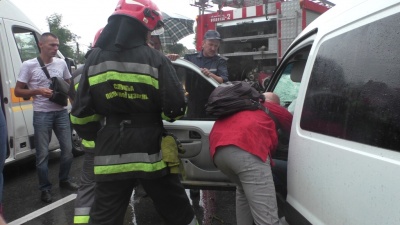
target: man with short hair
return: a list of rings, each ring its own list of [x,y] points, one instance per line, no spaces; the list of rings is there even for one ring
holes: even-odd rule
[[[204,75],[212,78],[219,83],[228,82],[228,77],[227,64],[225,59],[218,55],[218,49],[222,40],[220,34],[214,30],[209,30],[204,35],[202,47],[202,51],[195,53],[185,55],[184,59],[192,62],[199,67]],[[209,96],[213,89],[207,83],[207,81],[197,76],[186,76],[186,90],[189,94],[187,116],[193,118],[202,118],[206,117],[204,104],[206,104]]]
[[[53,93],[49,87],[51,80],[48,79],[37,58],[23,62],[15,88],[14,94],[18,97],[33,97],[33,111],[34,140],[36,151],[36,164],[39,181],[39,188],[41,192],[41,200],[49,204],[52,200],[51,191],[52,185],[48,178],[48,164],[49,144],[53,129],[60,144],[61,154],[60,162],[59,181],[60,188],[72,190],[78,190],[78,185],[69,181],[69,175],[70,170],[73,159],[70,121],[66,107],[60,105],[49,100]],[[59,41],[57,36],[51,33],[43,33],[39,39],[40,57],[49,73],[50,77],[60,77],[69,83],[71,76],[65,61],[56,57],[59,46]],[[25,85],[30,89],[24,89]]]

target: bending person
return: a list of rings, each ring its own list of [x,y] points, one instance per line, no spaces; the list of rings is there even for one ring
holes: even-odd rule
[[[233,182],[237,185],[236,194],[236,212],[237,224],[252,224],[261,225],[270,224],[275,225],[279,223],[277,203],[273,178],[271,170],[272,161],[271,156],[278,144],[278,136],[275,124],[273,120],[268,114],[261,110],[245,110],[226,117],[219,118],[215,123],[210,134],[210,152],[216,166]],[[279,105],[279,97],[272,93],[264,93],[267,100],[263,103],[278,120],[282,129],[289,132],[292,120],[292,115],[283,107]]]

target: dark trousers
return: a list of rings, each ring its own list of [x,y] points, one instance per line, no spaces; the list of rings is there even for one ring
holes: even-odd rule
[[[97,182],[95,190],[95,200],[90,213],[90,220],[89,224],[95,225],[99,224],[122,225],[124,218],[130,199],[133,189],[139,182],[141,183],[148,196],[152,199],[157,210],[167,223],[171,225],[187,225],[194,219],[194,213],[184,188],[180,182],[178,175],[174,174],[170,174],[157,179],[134,179],[118,181],[104,182]]]

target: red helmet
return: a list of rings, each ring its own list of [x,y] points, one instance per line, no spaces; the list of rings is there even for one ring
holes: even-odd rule
[[[102,28],[98,30],[95,35],[92,45],[92,47],[94,47],[103,29],[104,28]]]
[[[164,24],[162,21],[162,14],[157,5],[150,0],[119,0],[114,12],[111,16],[118,15],[125,15],[133,18],[137,20],[143,24],[149,31],[153,31],[162,28]]]

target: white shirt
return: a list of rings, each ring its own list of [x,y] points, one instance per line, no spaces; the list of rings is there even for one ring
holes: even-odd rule
[[[51,82],[43,71],[37,59],[35,58],[23,62],[18,78],[18,81],[26,83],[29,89],[48,88]],[[69,71],[65,61],[59,58],[53,57],[53,61],[50,63],[45,65],[49,73],[50,77],[60,77],[66,79],[70,79],[71,75]],[[47,98],[40,95],[35,95],[37,96],[33,96],[33,110],[36,111],[46,112],[59,111],[66,108],[58,104],[52,102]]]

